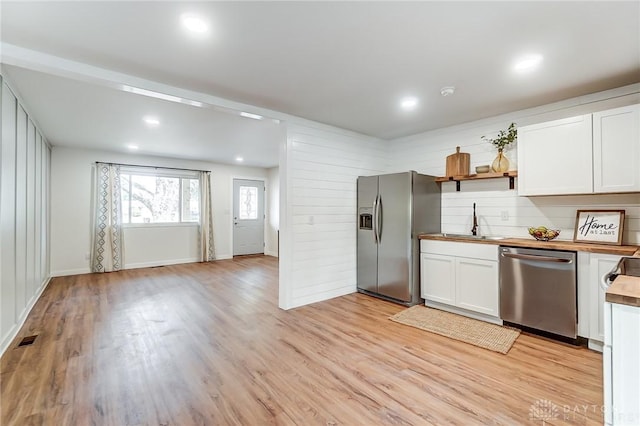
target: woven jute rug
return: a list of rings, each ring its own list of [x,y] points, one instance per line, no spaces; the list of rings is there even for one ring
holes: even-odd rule
[[[388,318],[396,322],[414,327],[500,353],[507,354],[520,333],[520,330],[514,328],[492,324],[459,315],[419,305],[415,305]]]

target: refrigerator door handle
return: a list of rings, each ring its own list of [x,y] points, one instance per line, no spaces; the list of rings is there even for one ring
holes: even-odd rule
[[[382,207],[382,199],[380,195],[378,195],[378,197],[376,207],[376,219],[375,228],[376,236],[378,244],[380,244],[381,240],[382,224],[382,216],[383,212]]]
[[[374,242],[376,244],[378,243],[377,232],[377,209],[378,197],[377,194],[373,202],[373,207],[372,211],[373,215],[372,220],[372,227]]]

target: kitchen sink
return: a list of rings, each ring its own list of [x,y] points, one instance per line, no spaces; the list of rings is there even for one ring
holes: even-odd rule
[[[464,239],[477,240],[500,240],[505,239],[505,237],[495,236],[485,236],[466,234],[441,233],[431,234],[428,235],[452,238]]]

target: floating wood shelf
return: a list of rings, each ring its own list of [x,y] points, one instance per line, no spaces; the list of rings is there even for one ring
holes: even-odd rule
[[[443,182],[456,181],[456,191],[460,191],[460,182],[468,180],[489,179],[501,178],[505,178],[505,177],[509,179],[509,189],[515,189],[515,184],[514,180],[518,173],[517,171],[507,171],[509,172],[499,173],[490,172],[486,173],[476,174],[461,176],[450,176],[438,177],[434,180],[437,182]]]

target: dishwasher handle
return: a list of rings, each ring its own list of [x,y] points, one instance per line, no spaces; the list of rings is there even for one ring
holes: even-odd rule
[[[528,260],[540,261],[544,262],[567,263],[572,263],[571,259],[551,257],[547,256],[543,256],[524,254],[504,253],[504,252],[500,254],[504,257],[517,259]]]

